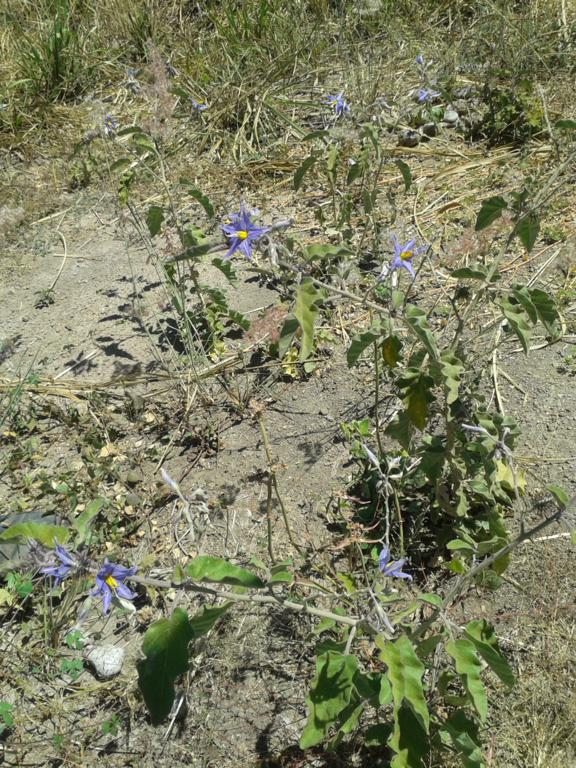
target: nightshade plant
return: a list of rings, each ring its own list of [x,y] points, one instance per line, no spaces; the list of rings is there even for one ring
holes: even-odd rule
[[[438,765],[458,757],[466,768],[485,768],[479,739],[488,715],[488,697],[483,678],[487,666],[505,686],[513,686],[514,674],[488,621],[454,619],[451,609],[467,587],[496,588],[516,546],[557,519],[569,501],[559,488],[549,488],[558,509],[532,529],[511,536],[510,512],[518,511],[526,483],[513,458],[518,429],[513,420],[486,407],[478,371],[486,367],[482,350],[475,352],[468,340],[479,335],[472,321],[481,302],[493,311],[501,334],[516,337],[527,353],[533,328],[542,326],[552,341],[560,336],[560,321],[554,302],[541,288],[504,283],[498,268],[508,245],[516,235],[529,251],[538,233],[536,214],[524,193],[484,200],[475,227],[483,230],[508,208],[514,229],[500,254],[489,264],[469,264],[451,272],[447,286],[451,314],[440,332],[434,322],[434,307],[409,300],[415,286],[396,291],[363,265],[367,249],[377,265],[381,260],[382,231],[391,225],[376,205],[383,166],[396,163],[408,192],[412,182],[411,169],[383,150],[384,140],[373,125],[361,126],[358,145],[349,145],[325,130],[306,138],[313,146],[294,175],[296,192],[315,166],[321,167],[332,201],[332,243],[306,246],[293,243],[270,269],[270,277],[297,277],[292,306],[279,336],[278,355],[298,347],[299,359],[305,366],[315,348],[315,323],[327,310],[331,293],[361,308],[362,324],[347,350],[348,367],[364,365],[367,352],[374,371],[373,406],[365,419],[341,425],[358,470],[350,493],[334,505],[333,514],[350,535],[346,561],[335,565],[341,589],[332,588],[333,609],[317,605],[299,576],[301,550],[295,546],[294,560],[276,562],[270,546],[269,562],[258,560],[248,569],[219,556],[199,555],[178,566],[172,579],[137,578],[141,587],[197,592],[219,602],[190,617],[183,607],[153,623],[145,633],[138,670],[139,685],[153,724],[168,718],[177,695],[178,680],[189,668],[190,644],[209,631],[234,603],[268,605],[319,619],[316,672],[308,699],[308,718],[299,745],[305,749],[324,743],[334,748],[352,732],[362,730],[364,743],[379,747],[392,768],[423,768],[435,758]],[[178,247],[161,262],[182,326],[190,331],[190,350],[198,347],[196,331],[203,319],[223,337],[223,317],[243,326],[214,288],[200,283],[200,261],[214,252],[227,250],[224,259],[211,261],[232,282],[235,278],[230,259],[236,252],[251,260],[255,243],[273,228],[258,226],[244,206],[221,229],[228,246],[179,215],[159,142],[139,128],[126,131],[128,157],[119,159],[120,197],[139,226],[141,219],[129,197],[136,171],[161,179],[165,202],[149,207],[144,217],[150,238],[177,233]],[[107,614],[115,597],[131,600],[136,596],[127,585],[137,570],[105,561],[97,572],[94,590]],[[414,278],[413,259],[429,248],[395,235],[393,260],[386,265],[387,273],[404,269]],[[53,562],[42,570],[60,583],[76,564],[76,556],[58,544]],[[201,191],[184,180],[182,186],[216,228],[214,205]],[[426,592],[425,574],[433,557],[438,564],[438,592]],[[63,542],[89,525],[81,516],[70,521],[70,529],[56,531]],[[184,506],[187,502],[180,486],[164,470],[163,479]],[[333,98],[337,117],[348,110],[341,94]],[[361,273],[356,290],[350,289],[350,263]],[[365,542],[387,542],[380,553]],[[269,477],[275,477],[274,457],[269,456]],[[321,227],[325,216],[320,205],[316,217]]]

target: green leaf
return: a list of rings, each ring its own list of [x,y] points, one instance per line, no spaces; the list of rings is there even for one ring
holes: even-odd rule
[[[188,193],[198,202],[199,202],[209,218],[214,218],[214,209],[213,205],[210,200],[202,191],[197,188],[193,186],[188,186]]]
[[[302,184],[304,178],[306,174],[315,164],[317,160],[317,156],[315,154],[311,154],[310,156],[306,158],[296,171],[294,175],[294,190],[297,191],[299,190]]]
[[[202,613],[196,615],[189,619],[189,623],[192,630],[194,639],[196,639],[208,633],[223,614],[231,607],[232,603],[227,603],[221,606],[211,607],[204,606]]]
[[[520,219],[520,220],[517,224],[515,230],[521,241],[528,252],[531,252],[539,233],[540,225],[540,219],[534,214],[530,214]]]
[[[237,287],[238,283],[237,273],[236,272],[233,265],[232,260],[228,259],[225,260],[218,257],[212,258],[212,265],[218,269],[226,278],[229,283],[232,287]]]
[[[460,676],[472,703],[481,721],[485,721],[487,714],[487,698],[486,691],[480,677],[482,666],[473,643],[466,639],[460,639],[455,641],[449,641],[445,647],[447,653],[454,659],[457,671]]]
[[[484,620],[470,621],[464,630],[467,637],[474,645],[484,660],[503,683],[509,686],[513,686],[516,683],[514,674],[507,661],[500,650],[493,626]]]
[[[317,657],[316,675],[312,682],[310,694],[307,700],[309,716],[300,740],[300,748],[306,749],[320,743],[325,737],[330,727],[339,723],[343,714],[357,696],[353,680],[358,668],[358,662],[355,656],[341,654],[333,651],[329,651]]]
[[[487,227],[500,217],[504,211],[508,206],[507,202],[500,196],[494,196],[483,201],[476,221],[475,230],[479,231]]]
[[[280,571],[273,574],[269,580],[268,584],[282,583],[291,584],[294,580],[294,575],[286,571]]]
[[[307,359],[313,351],[314,347],[314,325],[318,311],[315,303],[323,297],[317,290],[309,278],[305,278],[298,287],[296,297],[296,305],[294,310],[294,314],[300,325],[302,332],[302,338],[300,352],[300,360],[303,361]]]
[[[90,527],[92,521],[98,514],[107,502],[106,498],[98,497],[87,504],[84,510],[72,523],[78,534],[76,541],[77,546],[87,541]]]
[[[330,136],[329,131],[325,130],[318,130],[307,134],[303,137],[302,141],[308,141],[313,140],[319,138],[326,139]]]
[[[478,743],[478,728],[476,723],[472,719],[468,718],[464,712],[460,710],[453,713],[446,722],[444,727],[450,738],[455,749],[460,755],[462,762],[464,768],[485,768],[486,764],[480,747]]]
[[[359,358],[366,349],[374,344],[380,336],[380,330],[375,328],[367,331],[355,337],[347,351],[347,362],[348,368],[354,367],[358,361]]]
[[[400,339],[397,335],[390,335],[383,340],[382,345],[382,353],[385,364],[392,369],[396,367],[401,357],[402,343]]]
[[[454,270],[450,273],[450,276],[457,279],[474,279],[484,281],[486,281],[488,277],[488,270],[483,266],[475,263],[474,265]]]
[[[421,308],[411,304],[407,304],[405,311],[405,319],[415,334],[420,339],[429,355],[435,360],[438,360],[439,354],[435,338],[429,326],[426,314]]]
[[[521,305],[513,304],[506,298],[500,303],[500,307],[505,317],[518,338],[525,352],[528,352],[529,345],[532,329],[528,322],[528,316]]]
[[[526,286],[518,285],[513,286],[512,294],[518,303],[522,305],[528,316],[532,324],[535,325],[538,320],[538,315],[535,307],[532,301],[529,290]]]
[[[142,693],[153,724],[158,724],[169,715],[175,696],[174,683],[177,677],[188,672],[188,645],[195,635],[187,614],[182,608],[176,608],[170,619],[162,619],[153,623],[144,635],[142,649],[146,658],[137,664],[140,689]]]
[[[467,551],[474,552],[475,550],[474,545],[467,541],[460,539],[452,539],[446,544],[446,548],[451,551]]]
[[[408,706],[403,705],[395,715],[395,727],[388,745],[396,752],[390,764],[390,768],[424,768],[424,759],[429,756],[430,747],[426,732],[420,721]]]
[[[567,505],[570,500],[570,496],[562,487],[552,484],[546,486],[546,490],[548,490],[554,497],[556,501],[562,509],[566,509]]]
[[[410,450],[413,434],[413,428],[410,419],[406,410],[402,410],[397,415],[390,423],[385,430],[386,435],[394,439],[406,450]]]
[[[365,188],[362,193],[362,197],[364,210],[367,216],[373,211],[376,204],[376,200],[378,192],[377,189],[370,190]]]
[[[459,398],[459,388],[461,381],[461,377],[464,371],[464,365],[460,359],[450,352],[446,352],[441,355],[440,362],[440,368],[441,372],[447,392],[447,404],[451,405]]]
[[[405,192],[408,192],[412,184],[412,174],[410,168],[407,163],[400,159],[395,159],[395,163],[399,169],[403,178],[405,188]]]
[[[558,311],[555,303],[548,293],[539,289],[530,289],[529,293],[533,305],[540,321],[544,326],[550,335],[555,338],[559,337],[561,333],[559,317]]]
[[[350,249],[343,245],[320,244],[305,247],[305,259],[306,263],[317,260],[321,260],[336,259],[343,256],[347,256],[351,254]]]
[[[555,124],[555,128],[561,130],[571,131],[576,130],[576,120],[568,119],[560,119]]]
[[[152,238],[160,232],[162,223],[164,220],[164,212],[162,207],[154,205],[148,209],[146,220],[148,228]]]
[[[142,129],[137,126],[127,126],[129,127],[122,128],[118,130],[116,135],[119,137],[127,135],[135,135],[137,134],[146,135]]]
[[[358,161],[353,163],[350,167],[348,172],[346,181],[347,185],[350,185],[366,171],[367,164],[364,158],[362,158]]]
[[[113,172],[123,171],[130,167],[132,163],[132,160],[128,158],[121,158],[113,163],[110,168],[110,172],[115,173]]]
[[[363,745],[368,747],[385,746],[392,733],[392,726],[388,724],[375,724],[367,728],[363,736]]]
[[[232,564],[221,558],[210,556],[198,556],[191,561],[186,567],[186,573],[193,580],[197,582],[206,581],[259,589],[265,587],[265,583],[256,575],[246,569]]]
[[[327,173],[330,180],[332,184],[336,185],[336,179],[340,153],[338,144],[332,144],[329,149],[327,158],[326,167]]]
[[[428,406],[433,400],[432,390],[434,385],[432,377],[416,369],[408,368],[404,377],[398,380],[398,384],[403,390],[402,395],[406,408],[406,412],[412,424],[422,431],[425,427],[428,414]]]
[[[438,595],[434,593],[422,593],[417,596],[418,600],[426,603],[431,605],[435,607],[442,607],[443,602],[442,598]]]
[[[288,351],[292,343],[296,333],[300,325],[297,319],[294,316],[290,315],[286,317],[281,330],[278,345],[278,355],[279,359],[282,359]]]
[[[377,642],[381,650],[381,658],[388,667],[387,676],[391,684],[394,703],[395,715],[396,717],[405,702],[411,709],[425,733],[429,732],[430,718],[427,706],[422,680],[425,668],[417,655],[414,647],[408,637],[404,636],[393,642],[389,641],[383,643]]]
[[[70,535],[68,528],[56,525],[33,522],[20,522],[12,525],[5,529],[0,535],[0,540],[10,540],[16,538],[30,538],[35,540],[47,547],[54,547],[57,543],[62,544],[66,542]]]

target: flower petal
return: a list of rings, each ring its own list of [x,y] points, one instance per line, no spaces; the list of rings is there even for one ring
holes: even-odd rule
[[[103,593],[102,597],[103,601],[103,610],[106,615],[109,611],[111,606],[112,598],[112,592],[108,587]]]
[[[384,572],[390,559],[390,551],[388,547],[384,546],[379,556],[379,567],[382,572]]]
[[[125,599],[132,600],[136,597],[136,593],[131,590],[122,582],[118,582],[116,589],[116,594],[120,597]]]

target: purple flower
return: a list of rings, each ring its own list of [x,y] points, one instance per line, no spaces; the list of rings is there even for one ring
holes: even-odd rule
[[[103,602],[103,608],[105,615],[109,612],[112,600],[114,596],[132,601],[136,595],[123,583],[125,579],[135,574],[138,569],[135,567],[127,568],[123,566],[110,563],[106,557],[104,563],[96,576],[96,585],[91,592],[92,596],[101,595]]]
[[[202,101],[198,101],[192,97],[189,97],[189,100],[192,106],[193,111],[198,114],[199,114],[209,107]]]
[[[60,561],[60,565],[47,566],[40,569],[43,574],[47,576],[53,576],[55,579],[55,586],[59,586],[62,582],[70,573],[72,569],[78,565],[77,561],[74,558],[63,546],[56,544],[54,554],[56,559]]]
[[[440,96],[440,93],[428,88],[420,88],[418,91],[418,99],[419,103],[430,102],[439,96]]]
[[[397,578],[412,580],[412,576],[406,573],[401,570],[405,562],[405,558],[397,561],[390,562],[390,549],[385,545],[379,556],[379,570],[386,576]]]
[[[325,103],[330,106],[334,108],[336,119],[346,113],[350,113],[350,108],[348,104],[343,97],[343,92],[338,93],[340,94],[334,95],[328,95],[326,98]]]
[[[418,54],[418,55],[415,60],[418,65],[422,67],[423,67],[425,63],[424,58],[422,54]]]
[[[103,130],[105,135],[109,138],[114,136],[119,126],[118,120],[114,117],[110,115],[105,115],[103,122]]]
[[[241,211],[230,215],[230,223],[224,224],[221,228],[223,232],[230,241],[230,248],[224,258],[229,258],[239,249],[250,261],[252,257],[252,244],[265,234],[270,231],[270,227],[257,227],[251,218],[251,213],[242,206]]]
[[[406,269],[414,280],[415,276],[415,271],[411,260],[427,250],[428,246],[415,247],[415,238],[403,244],[400,243],[395,235],[393,235],[394,253],[392,261],[385,274],[396,270],[400,268]]]

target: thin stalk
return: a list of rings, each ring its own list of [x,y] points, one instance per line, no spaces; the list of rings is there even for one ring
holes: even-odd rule
[[[381,459],[384,453],[380,430],[380,382],[379,351],[378,344],[375,340],[373,344],[374,356],[375,382],[374,405],[375,433],[379,454],[379,459]]]
[[[268,480],[269,484],[269,494],[272,488],[273,488],[280,507],[290,544],[301,554],[302,549],[298,544],[294,538],[288,520],[287,512],[282,498],[279,491],[276,474],[276,467],[271,450],[268,436],[264,421],[262,412],[260,410],[256,415],[264,446],[268,465],[268,470],[269,476]],[[270,527],[270,515],[271,509],[267,508],[268,521]],[[269,537],[271,537],[271,526],[269,529]],[[271,551],[271,544],[269,539],[269,551]],[[268,501],[271,502],[271,497]]]

